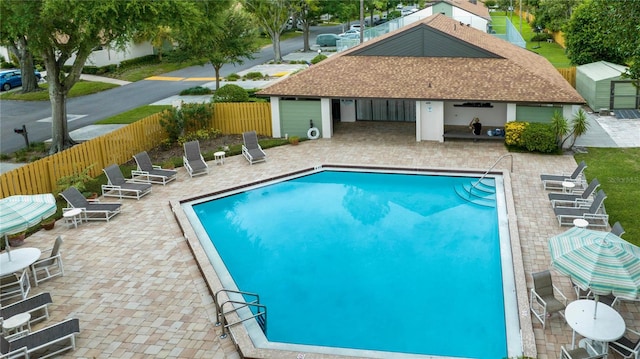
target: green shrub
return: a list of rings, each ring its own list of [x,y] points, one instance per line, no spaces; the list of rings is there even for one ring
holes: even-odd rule
[[[235,73],[232,73],[225,77],[225,80],[228,81],[236,81],[240,79],[241,77],[241,76]]]
[[[547,33],[542,32],[542,33],[535,34],[531,39],[530,41],[532,42],[539,41],[545,41],[548,39],[552,39],[552,35]]]
[[[248,72],[244,77],[245,79],[254,80],[261,79],[265,77],[266,76],[259,72]]]
[[[217,103],[220,102],[249,102],[249,96],[246,90],[241,87],[237,85],[231,84],[227,84],[216,90],[213,96],[213,102]]]
[[[558,147],[556,136],[550,124],[542,123],[530,123],[522,134],[522,140],[526,149],[533,152],[550,153],[557,151]]]
[[[187,131],[196,131],[205,127],[209,119],[210,119],[212,110],[210,106],[206,104],[193,104],[183,103],[180,109],[174,108],[163,112],[159,121],[161,125],[168,135],[169,139],[172,143],[178,141],[181,136]]]
[[[318,54],[318,55],[314,57],[311,61],[311,64],[316,64],[326,59],[328,57],[322,54]]]
[[[211,89],[205,87],[197,86],[192,88],[186,89],[180,92],[180,95],[205,95],[210,94],[212,93]]]
[[[178,143],[183,144],[187,142],[195,140],[203,141],[216,138],[221,135],[221,130],[211,129],[201,129],[196,131],[190,132],[184,135],[179,137]]]
[[[147,55],[140,57],[136,58],[127,60],[123,60],[120,64],[120,67],[129,67],[137,65],[146,64],[153,64],[160,63],[160,61],[157,55]]]

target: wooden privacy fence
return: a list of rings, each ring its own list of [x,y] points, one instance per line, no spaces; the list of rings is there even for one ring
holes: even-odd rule
[[[25,165],[0,175],[0,198],[21,194],[38,194],[54,192],[59,178],[83,171],[87,167],[92,166],[89,170],[89,175],[96,177],[102,173],[102,169],[111,164],[120,164],[130,161],[134,154],[157,147],[168,136],[159,123],[161,114],[155,114],[99,137],[87,141],[55,154]],[[246,131],[253,130],[262,135],[272,136],[270,103],[222,103],[215,105],[211,121],[212,127],[221,131],[226,134],[239,134]]]
[[[564,78],[575,88],[576,84],[576,67],[570,67],[568,68],[557,68],[557,69]]]

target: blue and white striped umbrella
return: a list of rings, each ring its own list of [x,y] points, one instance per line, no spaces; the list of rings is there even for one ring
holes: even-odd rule
[[[45,218],[56,214],[56,202],[53,194],[41,194],[39,195],[16,195],[0,199],[0,234],[3,236],[21,232],[39,223]]]
[[[553,237],[549,241],[549,248],[551,253],[552,265],[560,272],[571,277],[572,281],[583,290],[589,290],[597,295],[607,295],[612,294],[617,297],[628,299],[636,299],[640,293],[640,248],[608,232],[596,231],[574,227],[561,234]]]

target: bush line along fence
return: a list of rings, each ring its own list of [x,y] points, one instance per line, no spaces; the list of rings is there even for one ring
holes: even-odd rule
[[[102,173],[102,168],[114,163],[122,164],[131,160],[134,154],[157,147],[164,140],[168,138],[166,132],[160,125],[161,114],[155,114],[104,135],[79,144],[68,149],[25,165],[0,175],[0,198],[16,195],[51,193],[55,191],[58,179],[81,171],[90,166],[89,175],[96,177]],[[210,127],[220,130],[226,134],[240,134],[246,131],[255,130],[259,135],[272,136],[270,103],[219,103],[214,106],[213,114],[210,123]]]

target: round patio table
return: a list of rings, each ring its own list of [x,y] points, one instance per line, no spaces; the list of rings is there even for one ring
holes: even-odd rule
[[[0,255],[0,276],[4,276],[13,273],[18,272],[29,266],[39,259],[41,253],[40,249],[28,247],[29,248],[10,249],[11,260],[9,260],[9,253],[5,252]]]
[[[576,332],[584,337],[601,343],[606,354],[608,347],[607,342],[615,341],[623,336],[626,328],[624,320],[618,312],[609,306],[603,303],[597,303],[597,311],[596,309],[596,301],[584,299],[571,302],[565,309],[565,318],[573,330],[572,348],[575,348],[575,336]]]

